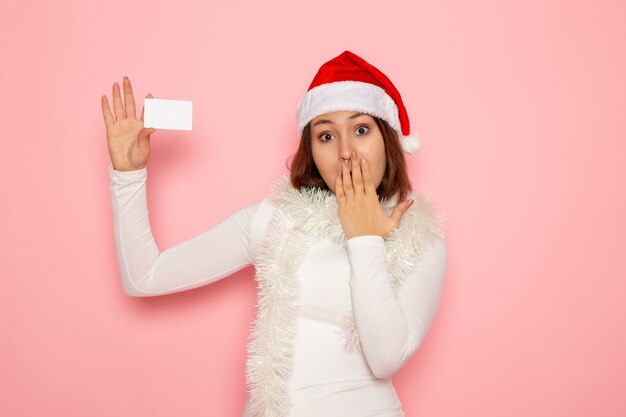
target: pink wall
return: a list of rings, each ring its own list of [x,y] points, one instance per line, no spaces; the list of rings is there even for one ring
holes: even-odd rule
[[[99,96],[111,93],[111,84],[128,74],[140,99],[150,91],[156,98],[194,100],[193,132],[161,131],[153,135],[148,186],[151,220],[157,243],[162,250],[206,229],[246,203],[261,199],[295,147],[295,106],[321,64],[348,48],[382,69],[400,89],[414,127],[422,136],[423,151],[408,158],[415,188],[429,193],[449,215],[446,230],[451,253],[445,294],[434,326],[418,353],[394,379],[407,416],[626,416],[626,268],[623,257],[626,246],[626,8],[621,1],[503,1],[375,2],[249,2],[151,1],[59,2],[3,1],[0,10],[0,196],[0,252],[2,271],[0,282],[0,416],[240,416],[244,399],[245,342],[255,310],[256,293],[252,268],[198,290],[150,299],[130,298],[123,293],[116,263],[107,170],[108,157]]]

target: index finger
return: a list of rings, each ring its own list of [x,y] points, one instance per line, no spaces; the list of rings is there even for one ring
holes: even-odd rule
[[[110,109],[108,101],[106,95],[102,95],[101,100],[101,104],[103,115],[105,125],[107,129],[108,129],[115,124],[115,120]]]

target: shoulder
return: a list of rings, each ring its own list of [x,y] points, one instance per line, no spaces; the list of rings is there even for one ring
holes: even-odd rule
[[[404,276],[413,271],[421,265],[432,262],[439,264],[447,262],[447,243],[443,231],[443,222],[446,217],[427,193],[412,193],[408,195],[416,200],[403,214],[400,223],[391,233],[386,242],[389,262],[398,281],[401,282]]]
[[[411,245],[410,246],[419,246],[419,252],[423,252],[436,242],[443,240],[445,246],[444,223],[447,218],[446,214],[440,210],[429,194],[421,193],[409,193],[415,200],[403,214],[398,227],[392,232],[391,239]]]
[[[435,240],[425,251],[423,257],[423,263],[432,265],[433,266],[445,267],[447,263],[448,257],[448,244],[445,238],[441,238]]]
[[[409,194],[416,200],[414,202],[405,213],[409,218],[413,220],[412,225],[415,227],[429,228],[438,233],[435,233],[443,239],[443,224],[447,217],[446,215],[429,194],[421,192]]]
[[[277,205],[272,199],[270,195],[255,203],[256,208],[252,219],[250,229],[250,251],[253,263],[256,265],[257,261],[257,255],[267,231],[269,224],[277,209]]]

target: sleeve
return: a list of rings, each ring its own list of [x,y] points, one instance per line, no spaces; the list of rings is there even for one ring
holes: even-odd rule
[[[354,319],[362,351],[374,375],[381,379],[390,378],[400,369],[419,347],[424,339],[433,321],[441,299],[447,262],[448,252],[446,239],[439,239],[424,255],[417,268],[406,276],[403,284],[396,297],[389,278],[384,240],[381,236],[365,235],[351,238],[346,243],[351,269],[350,284]]]
[[[144,297],[161,295],[184,291],[206,285],[232,274],[252,263],[250,239],[250,231],[252,220],[261,201],[251,204],[235,212],[214,226],[191,238],[161,252],[157,246],[151,231],[146,192],[147,168],[131,171],[117,171],[109,164],[110,189],[112,201],[114,233],[119,269],[125,293],[131,296]]]

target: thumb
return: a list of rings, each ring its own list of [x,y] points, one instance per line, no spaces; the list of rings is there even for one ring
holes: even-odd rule
[[[405,200],[401,203],[397,205],[396,206],[393,211],[391,215],[391,216],[394,220],[396,224],[397,225],[400,221],[403,215],[408,209],[410,207],[414,200],[410,198]]]
[[[149,138],[150,135],[156,131],[156,128],[151,127],[145,128],[147,127],[143,127],[139,133],[139,138]]]
[[[142,109],[142,111],[140,119],[142,122],[144,119],[144,115],[145,105]],[[153,97],[151,93],[148,93],[145,98],[149,98],[152,99]]]
[[[141,128],[143,129],[139,132],[138,139],[139,145],[142,146],[147,144],[148,146],[150,143],[150,134],[151,134],[157,130],[154,128]]]

